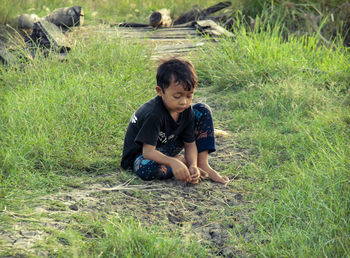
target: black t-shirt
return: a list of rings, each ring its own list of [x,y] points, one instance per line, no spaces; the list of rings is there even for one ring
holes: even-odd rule
[[[181,113],[177,122],[175,122],[164,105],[161,97],[157,96],[141,106],[132,116],[129,123],[124,141],[123,156],[122,154],[121,166],[125,169],[132,168],[134,159],[142,153],[143,144],[147,144],[159,147],[166,144],[169,140],[175,140],[178,138],[184,142],[192,142],[195,140],[194,129],[194,120],[195,122],[194,113],[192,107],[188,108]]]

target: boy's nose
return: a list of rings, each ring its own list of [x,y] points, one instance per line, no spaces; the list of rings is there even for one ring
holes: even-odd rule
[[[185,99],[181,99],[180,104],[183,105],[187,105],[187,99],[183,98]]]

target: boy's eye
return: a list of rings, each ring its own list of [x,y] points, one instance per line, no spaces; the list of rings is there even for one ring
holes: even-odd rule
[[[181,96],[175,95],[174,98],[176,99],[180,99]]]
[[[187,98],[190,99],[194,96],[191,95],[188,95]]]

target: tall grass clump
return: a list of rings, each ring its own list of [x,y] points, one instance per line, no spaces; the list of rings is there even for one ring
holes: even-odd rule
[[[84,256],[115,257],[208,257],[208,253],[206,249],[199,244],[201,243],[188,239],[181,239],[180,235],[176,232],[170,233],[163,228],[155,225],[150,227],[143,226],[138,222],[132,219],[122,219],[113,217],[108,219],[102,224],[95,225],[100,229],[98,234],[84,245],[82,246],[77,246],[80,254]]]
[[[153,90],[154,75],[153,64],[149,62],[149,57],[144,48],[137,44],[122,41],[116,38],[108,39],[96,37],[88,42],[80,42],[68,55],[67,60],[61,61],[53,56],[46,58],[38,56],[35,60],[16,68],[0,68],[1,77],[0,134],[1,143],[0,150],[0,168],[2,172],[3,185],[9,184],[13,187],[21,185],[25,182],[31,187],[30,179],[42,176],[46,179],[49,174],[74,173],[81,171],[96,171],[107,168],[115,168],[120,165],[118,160],[121,153],[125,129],[132,112],[143,102],[147,99]]]
[[[324,46],[316,36],[290,37],[287,42],[281,37],[279,24],[272,26],[268,24],[263,25],[264,29],[259,28],[251,32],[246,30],[242,23],[238,23],[234,39],[230,40],[224,40],[217,46],[212,46],[208,51],[213,51],[217,56],[210,61],[202,64],[209,68],[202,75],[203,78],[211,81],[213,86],[222,89],[239,88],[250,83],[270,82],[279,80],[281,78],[288,78],[299,77],[311,84],[331,88],[335,90],[347,90],[349,86],[348,82],[350,79],[350,68],[348,60],[348,50],[338,45],[334,44],[331,48]]]
[[[248,32],[242,25],[236,25],[236,37],[232,40],[226,39],[202,52],[202,61],[196,65],[204,87],[210,85],[214,87],[211,91],[219,108],[217,112],[218,119],[226,121],[225,126],[236,134],[239,147],[249,150],[249,161],[239,173],[255,182],[252,186],[247,185],[253,192],[251,199],[258,202],[255,207],[256,211],[251,222],[255,227],[253,240],[246,240],[245,244],[251,253],[264,256],[331,257],[341,257],[350,255],[349,237],[350,233],[350,184],[350,108],[349,104],[350,56],[348,50],[336,43],[329,48],[321,44],[316,36],[293,37],[285,41],[279,33],[279,27],[266,24],[265,28]]]
[[[260,21],[260,17],[268,15],[273,23],[277,20],[283,21],[283,25],[286,29],[284,36],[288,37],[288,34],[319,33],[319,37],[326,43],[330,39],[334,39],[339,33],[345,38],[349,36],[348,25],[346,25],[348,18],[346,18],[349,11],[349,6],[347,2],[342,0],[325,0],[321,1],[315,0],[300,0],[282,1],[270,0],[266,1],[262,0],[247,0],[245,1],[241,1],[240,11],[248,18],[247,21],[253,25]]]

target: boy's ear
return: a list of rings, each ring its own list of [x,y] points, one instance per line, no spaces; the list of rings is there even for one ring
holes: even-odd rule
[[[161,87],[157,86],[155,88],[158,96],[162,96],[163,91],[162,91]]]

